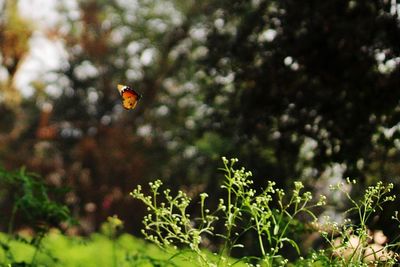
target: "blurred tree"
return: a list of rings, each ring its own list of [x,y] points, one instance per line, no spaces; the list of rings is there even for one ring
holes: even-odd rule
[[[18,139],[26,127],[26,115],[20,110],[21,100],[20,92],[15,87],[15,77],[29,51],[29,40],[32,34],[32,30],[28,21],[20,16],[17,7],[18,1],[5,1],[0,7],[0,71],[1,75],[0,82],[0,146]]]
[[[135,184],[162,175],[168,177],[169,163],[180,157],[167,148],[172,142],[179,143],[179,147],[186,147],[189,140],[180,140],[175,131],[183,132],[184,127],[179,123],[185,119],[187,110],[193,110],[193,106],[178,109],[174,104],[179,99],[171,92],[166,91],[166,84],[173,82],[169,78],[188,66],[193,66],[194,62],[186,57],[190,53],[185,42],[190,41],[189,30],[198,16],[203,16],[205,5],[192,1],[141,1],[137,3],[126,1],[79,1],[74,13],[69,7],[62,8],[62,19],[58,30],[50,30],[51,35],[64,41],[68,56],[68,60],[57,73],[48,73],[52,81],[45,86],[57,88],[56,93],[45,95],[41,115],[37,125],[36,137],[48,144],[45,148],[52,156],[52,160],[59,158],[61,161],[56,171],[60,180],[76,189],[68,199],[76,213],[98,224],[111,214],[117,212],[127,221],[127,229],[140,230],[137,226],[142,216],[133,216],[127,208],[131,204],[128,194]],[[123,111],[116,86],[120,83],[130,85],[145,95],[134,111]],[[96,207],[93,220],[93,209],[86,210],[93,203]],[[54,179],[54,170],[50,170],[48,177]],[[185,165],[181,164],[181,172],[185,175]],[[44,165],[31,164],[37,169]],[[181,85],[177,84],[175,89],[179,91]],[[173,185],[181,186],[176,180]],[[191,80],[190,75],[184,79]],[[189,180],[183,184],[190,184]]]
[[[295,1],[261,1],[239,1],[233,4],[229,1],[218,1],[219,5],[209,21],[214,24],[208,36],[207,46],[209,53],[205,62],[212,89],[208,90],[207,103],[216,110],[211,115],[219,124],[209,129],[225,139],[233,141],[231,153],[246,159],[246,165],[266,175],[281,179],[300,176],[303,167],[298,165],[300,149],[307,139],[317,142],[312,157],[312,165],[317,171],[314,177],[318,177],[327,165],[332,162],[346,163],[346,175],[362,179],[367,173],[365,168],[375,161],[373,137],[381,127],[392,127],[399,122],[399,53],[400,29],[396,5],[389,1],[312,1],[307,3]]]

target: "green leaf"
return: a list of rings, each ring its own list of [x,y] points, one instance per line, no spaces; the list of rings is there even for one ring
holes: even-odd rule
[[[283,242],[287,242],[293,246],[296,250],[298,254],[300,254],[300,250],[297,244],[294,240],[287,238],[282,238],[281,241]]]
[[[274,227],[273,234],[276,235],[278,234],[279,230],[279,226],[277,223]]]

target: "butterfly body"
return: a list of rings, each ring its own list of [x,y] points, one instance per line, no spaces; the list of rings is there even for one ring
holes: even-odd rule
[[[129,110],[135,108],[138,101],[140,100],[141,96],[140,94],[130,87],[125,85],[120,85],[120,84],[117,86],[119,91],[122,98],[122,103],[124,108]]]

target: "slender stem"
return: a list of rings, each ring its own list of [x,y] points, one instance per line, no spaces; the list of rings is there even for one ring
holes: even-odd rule
[[[225,169],[227,173],[225,176],[228,181],[226,188],[228,192],[227,209],[227,220],[226,224],[227,230],[227,234],[225,240],[224,245],[220,253],[220,256],[218,262],[218,267],[223,256],[229,253],[225,252],[230,249],[227,248],[230,246],[229,241],[230,243],[231,229],[231,221],[233,216],[231,212],[231,207],[232,197],[231,199],[233,180],[231,172],[231,167],[233,166],[228,167],[227,164],[223,163],[225,164]]]
[[[37,244],[35,244],[35,250],[31,260],[31,266],[34,266],[35,261],[39,251],[39,249],[41,245],[41,243],[45,235],[44,233],[40,233],[39,236]]]
[[[12,212],[8,226],[8,233],[10,239],[13,231],[14,222],[16,213],[18,209],[16,204],[14,204],[12,211]]]
[[[154,190],[153,193],[153,203],[156,219],[156,221],[159,221],[159,218],[157,210],[157,190]],[[157,232],[160,233],[160,230],[157,223],[156,228],[157,226]]]
[[[265,257],[265,253],[262,237],[260,228],[258,218],[255,216],[257,230],[258,236],[259,245],[261,250],[261,252],[263,256],[264,257]]]
[[[116,247],[116,241],[114,236],[112,240],[113,248],[112,246],[113,252],[113,266],[115,267],[119,266],[117,264]]]

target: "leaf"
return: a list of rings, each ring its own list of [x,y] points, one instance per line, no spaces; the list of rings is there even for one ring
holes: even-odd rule
[[[10,246],[8,244],[1,241],[0,242],[0,247],[5,251],[9,251],[10,250]]]
[[[276,235],[278,234],[279,230],[279,226],[277,223],[274,227],[273,234]]]
[[[287,238],[283,238],[282,237],[281,242],[287,242],[291,244],[296,250],[299,255],[300,255],[300,250],[297,244],[294,240]]]

